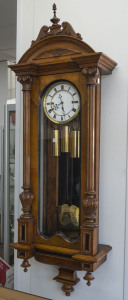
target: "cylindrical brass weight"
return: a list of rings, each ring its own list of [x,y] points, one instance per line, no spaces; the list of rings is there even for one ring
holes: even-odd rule
[[[59,130],[53,130],[52,133],[52,156],[60,156],[60,141]]]
[[[61,152],[69,152],[69,138],[70,130],[69,126],[63,126],[61,129]]]
[[[70,134],[70,154],[72,158],[79,158],[80,156],[80,131],[73,130],[75,131],[71,131]]]

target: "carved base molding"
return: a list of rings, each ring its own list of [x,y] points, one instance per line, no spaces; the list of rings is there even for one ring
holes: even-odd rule
[[[66,296],[70,296],[70,293],[74,291],[74,290],[73,286],[77,284],[80,280],[77,276],[77,273],[73,270],[61,268],[60,267],[59,272],[58,276],[57,276],[53,279],[63,284],[62,286],[62,290],[64,291]]]

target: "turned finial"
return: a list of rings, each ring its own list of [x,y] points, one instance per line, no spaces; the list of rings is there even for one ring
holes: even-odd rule
[[[61,19],[57,18],[56,13],[57,7],[55,3],[53,5],[53,9],[52,7],[53,11],[54,14],[53,17],[50,21],[54,24],[52,25],[57,25],[60,20]]]
[[[83,279],[87,281],[87,285],[90,286],[91,285],[91,281],[95,279],[93,276],[94,275],[90,272],[87,272],[83,278]]]
[[[54,17],[56,17],[56,13],[57,7],[55,3],[53,5]]]
[[[28,270],[28,266],[29,268],[31,266],[28,260],[29,259],[24,259],[21,265],[21,267],[25,268],[24,269],[25,274]]]

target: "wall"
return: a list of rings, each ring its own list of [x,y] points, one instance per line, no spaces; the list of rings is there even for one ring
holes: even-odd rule
[[[9,68],[8,69],[8,98],[6,99],[14,99],[16,95],[16,77],[14,72]],[[8,62],[8,65],[12,65],[13,64],[12,62]]]
[[[8,70],[8,65],[11,64],[12,64],[12,62],[2,61],[0,61],[0,125],[4,125],[4,105],[8,99],[12,99],[15,98],[15,75],[9,68]]]
[[[4,116],[4,104],[5,104],[7,100],[8,88],[8,84],[7,75],[8,77],[7,70],[7,63],[6,61],[2,61],[1,63],[0,61],[0,243],[3,242],[3,205],[3,147],[3,134]]]
[[[0,125],[3,125],[4,123],[4,104],[6,103],[8,94],[8,74],[7,65],[7,61],[3,61],[1,62],[0,63]]]
[[[124,269],[125,257],[125,236],[126,226],[125,221],[126,191],[126,158],[127,136],[127,68],[128,62],[127,58],[128,48],[127,34],[128,28],[128,20],[127,16],[128,8],[128,4],[126,0],[107,0],[109,1],[96,0],[87,1],[81,0],[77,1],[69,0],[55,0],[58,8],[57,16],[63,21],[67,21],[71,23],[76,32],[80,32],[84,40],[97,51],[102,51],[113,59],[119,63],[112,75],[102,78],[102,87],[101,92],[102,96],[101,111],[101,126],[100,177],[100,229],[99,242],[112,245],[113,249],[109,255],[106,263],[101,266],[95,273],[95,279],[91,287],[87,287],[83,279],[84,272],[78,272],[78,275],[81,280],[70,297],[75,300],[85,298],[99,300],[126,300],[128,296],[124,283],[125,267]],[[30,45],[32,40],[36,38],[42,25],[50,25],[49,21],[52,16],[52,0],[18,0],[17,15],[17,61]],[[51,279],[58,273],[56,267],[39,263],[31,258],[31,267],[25,275],[20,265],[21,261],[17,259],[15,254],[15,289],[17,289],[56,300],[66,299],[61,289],[61,285]],[[20,205],[17,201],[19,192],[22,185],[22,137],[22,119],[22,97],[21,88],[17,82],[17,115],[16,144],[16,179],[15,202],[15,241],[17,241],[17,218],[20,213]],[[128,275],[126,271],[126,280]]]
[[[3,200],[3,177],[4,179],[3,172],[3,136],[4,118],[4,106],[9,98],[10,99],[11,99],[15,97],[15,74],[10,70],[9,72],[8,68],[8,64],[10,64],[9,62],[5,61],[0,61],[0,243],[3,243]]]

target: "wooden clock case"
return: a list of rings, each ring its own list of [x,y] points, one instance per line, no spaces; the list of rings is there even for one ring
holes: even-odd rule
[[[76,273],[77,270],[85,270],[86,274],[84,278],[89,286],[94,278],[92,273],[106,261],[107,257],[107,253],[111,250],[111,245],[98,245],[99,201],[99,162],[100,140],[100,104],[101,76],[111,74],[116,65],[114,61],[101,52],[96,52],[88,45],[82,41],[80,34],[76,34],[70,23],[64,22],[59,26],[59,20],[56,16],[56,6],[53,4],[54,15],[52,21],[52,27],[43,26],[35,42],[34,40],[31,46],[25,53],[17,64],[10,67],[16,74],[23,88],[23,187],[23,191],[20,195],[23,213],[18,220],[18,242],[11,246],[17,249],[17,257],[23,259],[22,266],[25,272],[30,265],[28,260],[33,256],[40,262],[59,266],[59,273],[55,280],[59,282],[63,283],[62,290],[68,295],[73,291],[73,287],[79,280]],[[81,113],[81,185],[80,238],[74,242],[69,242],[59,233],[50,238],[46,238],[40,235],[38,229],[38,109],[39,99],[42,92],[50,83],[58,80],[67,80],[72,82],[80,91],[82,104]]]

